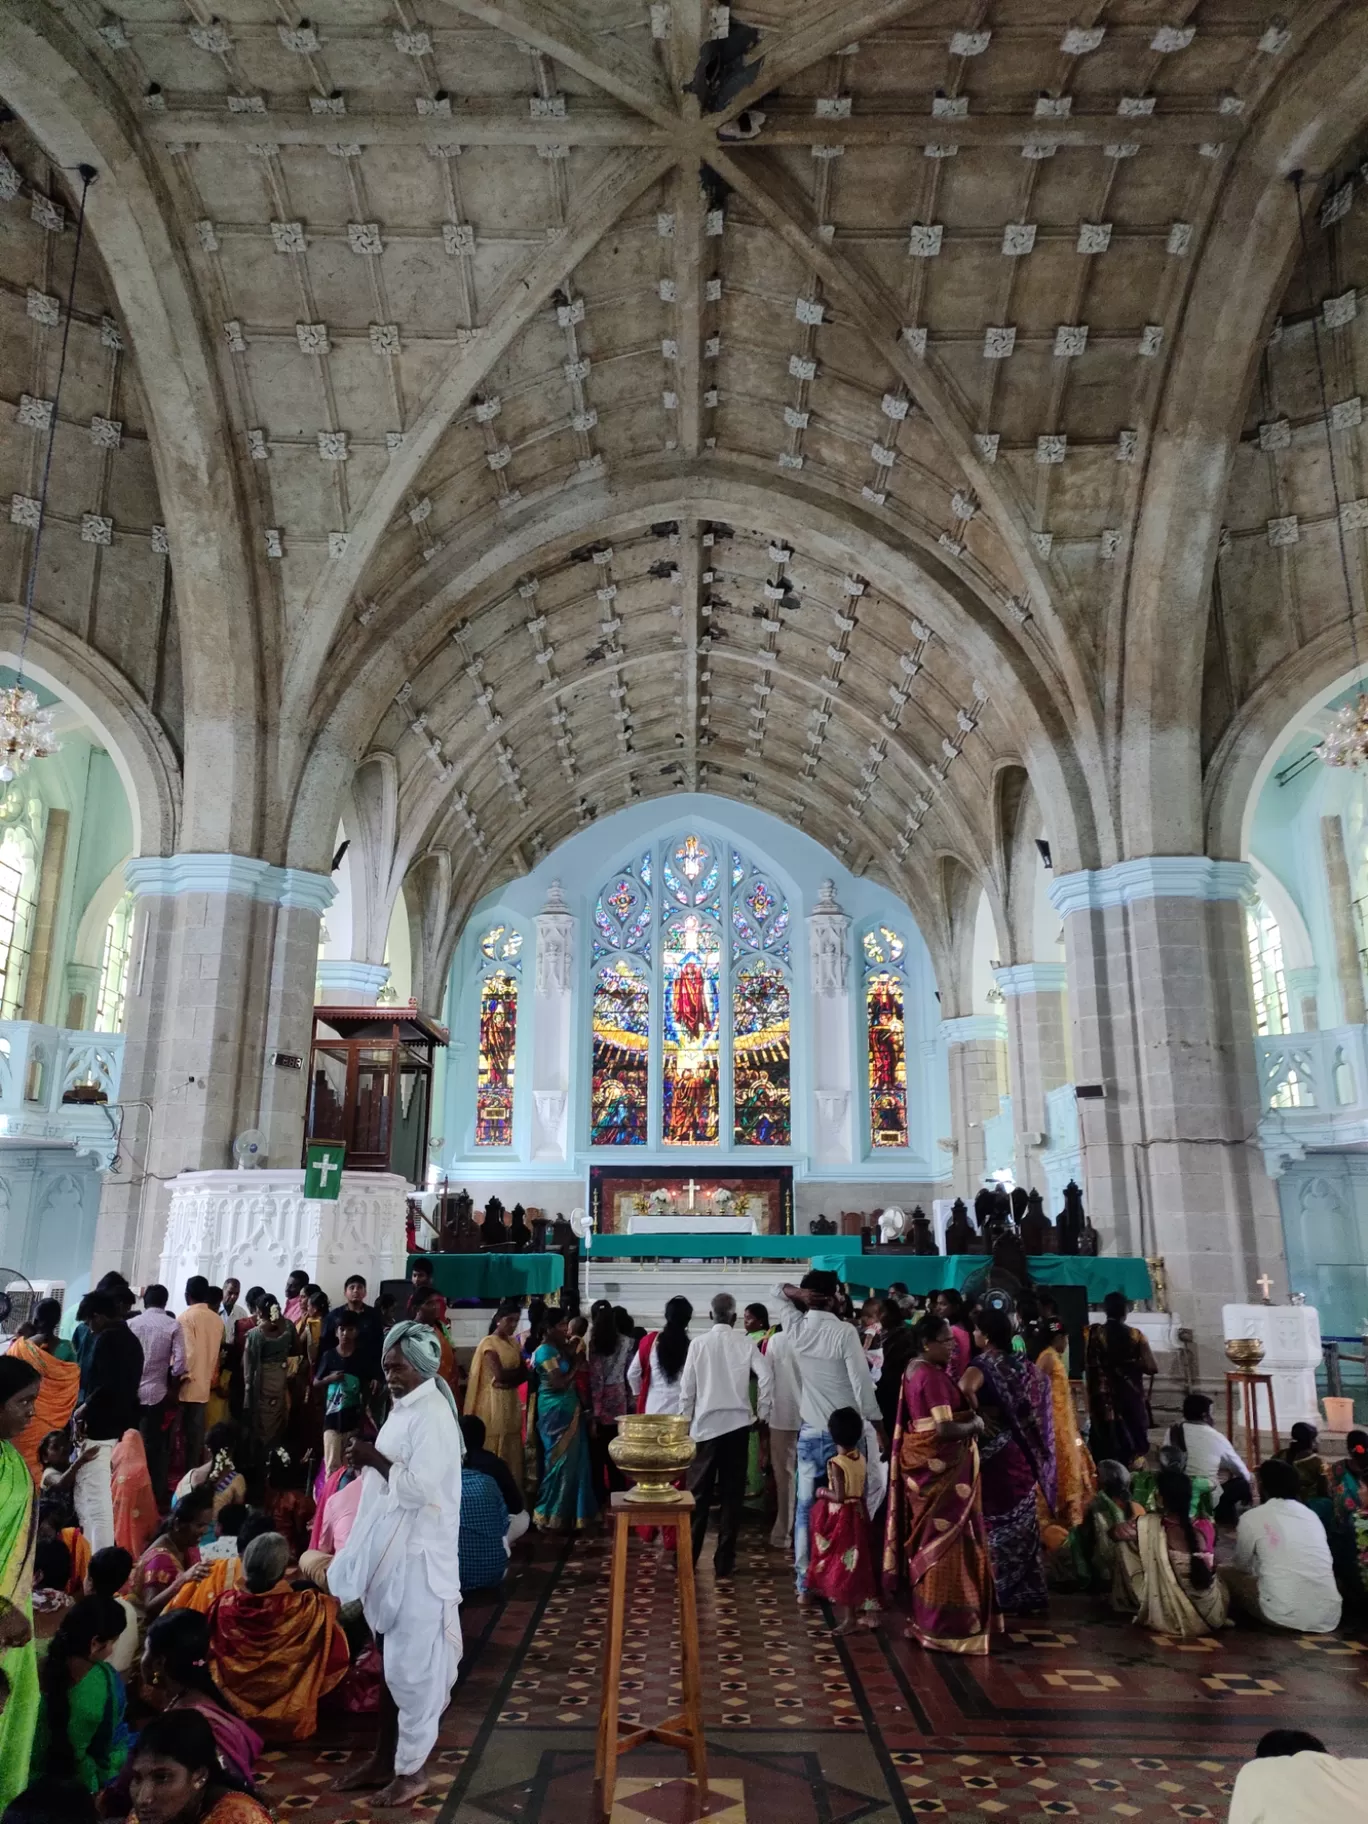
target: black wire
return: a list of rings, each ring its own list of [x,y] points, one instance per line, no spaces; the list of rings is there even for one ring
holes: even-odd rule
[[[1359,657],[1355,625],[1354,598],[1345,540],[1338,474],[1330,415],[1326,377],[1310,270],[1310,252],[1302,194],[1303,173],[1298,171],[1291,174],[1296,200],[1304,263],[1307,269],[1307,286],[1312,298],[1311,325],[1314,351],[1336,513],[1336,528],[1345,590],[1349,632],[1355,672],[1359,671]]]
[[[64,326],[39,499],[39,522],[35,532],[24,602],[24,620],[17,672],[17,685],[24,684],[23,666],[31,625],[41,544],[46,522],[46,507],[73,312],[83,235],[87,194],[96,173],[90,166],[81,166],[82,184]]]

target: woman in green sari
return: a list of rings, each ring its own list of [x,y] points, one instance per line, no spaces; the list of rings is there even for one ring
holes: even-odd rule
[[[42,1382],[39,1373],[28,1363],[7,1354],[0,1358],[0,1668],[8,1682],[8,1698],[0,1718],[0,1810],[6,1807],[29,1784],[29,1766],[39,1707],[37,1664],[32,1629],[32,1581],[36,1533],[36,1489],[27,1465],[11,1440],[31,1423]]]
[[[540,1454],[540,1478],[533,1518],[539,1529],[556,1532],[572,1532],[582,1528],[597,1515],[587,1437],[576,1382],[576,1362],[570,1350],[565,1312],[551,1311],[540,1347],[531,1358],[536,1388],[535,1422]]]

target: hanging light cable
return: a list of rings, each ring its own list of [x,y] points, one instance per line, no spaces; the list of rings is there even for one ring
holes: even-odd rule
[[[42,541],[46,524],[48,496],[83,241],[87,194],[97,174],[93,167],[83,164],[78,168],[82,183],[54,397],[50,414],[38,506],[38,522],[35,528],[24,596],[24,615],[15,684],[0,691],[0,783],[9,783],[32,762],[59,751],[52,727],[52,711],[42,706],[25,679],[24,666],[32,625],[34,601]]]
[[[1327,765],[1342,768],[1368,767],[1368,698],[1362,685],[1351,576],[1345,534],[1343,511],[1318,318],[1313,302],[1311,317],[1312,340],[1329,464],[1338,544],[1354,675],[1359,687],[1355,701],[1343,705],[1335,714],[1330,729],[1315,751]],[[1310,249],[1302,192],[1304,173],[1299,170],[1290,174],[1296,197],[1303,262],[1310,288]]]

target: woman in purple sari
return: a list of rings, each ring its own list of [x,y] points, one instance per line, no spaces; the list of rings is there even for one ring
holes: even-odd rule
[[[1043,1492],[1047,1507],[1053,1512],[1057,1492],[1052,1403],[1048,1381],[1025,1356],[1012,1351],[1013,1329],[1010,1318],[1002,1311],[986,1308],[975,1316],[976,1354],[960,1385],[985,1422],[985,1435],[980,1447],[983,1507],[998,1603],[1004,1613],[1021,1614],[1045,1609],[1048,1602],[1037,1507],[1037,1486]]]
[[[992,1633],[1003,1625],[994,1605],[993,1581],[982,1512],[977,1442],[984,1429],[947,1370],[956,1343],[950,1325],[940,1316],[926,1315],[915,1326],[916,1353],[904,1377],[892,1447],[883,1562],[883,1585],[889,1603],[900,1601],[907,1607],[906,1637],[929,1649],[964,1654],[987,1654]]]
[[[1106,1322],[1088,1329],[1085,1362],[1090,1418],[1090,1446],[1095,1460],[1105,1456],[1132,1468],[1148,1450],[1149,1416],[1144,1387],[1145,1377],[1154,1375],[1158,1369],[1145,1335],[1126,1324],[1129,1305],[1120,1291],[1107,1294],[1103,1301]]]

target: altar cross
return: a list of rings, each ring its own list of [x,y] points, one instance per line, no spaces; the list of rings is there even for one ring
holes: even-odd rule
[[[1270,1295],[1273,1282],[1266,1271],[1254,1283],[1261,1289],[1263,1296],[1263,1301],[1266,1305],[1271,1303]]]
[[[703,1187],[690,1177],[684,1188],[687,1190],[689,1199],[687,1208],[691,1213],[696,1211],[695,1196]]]

